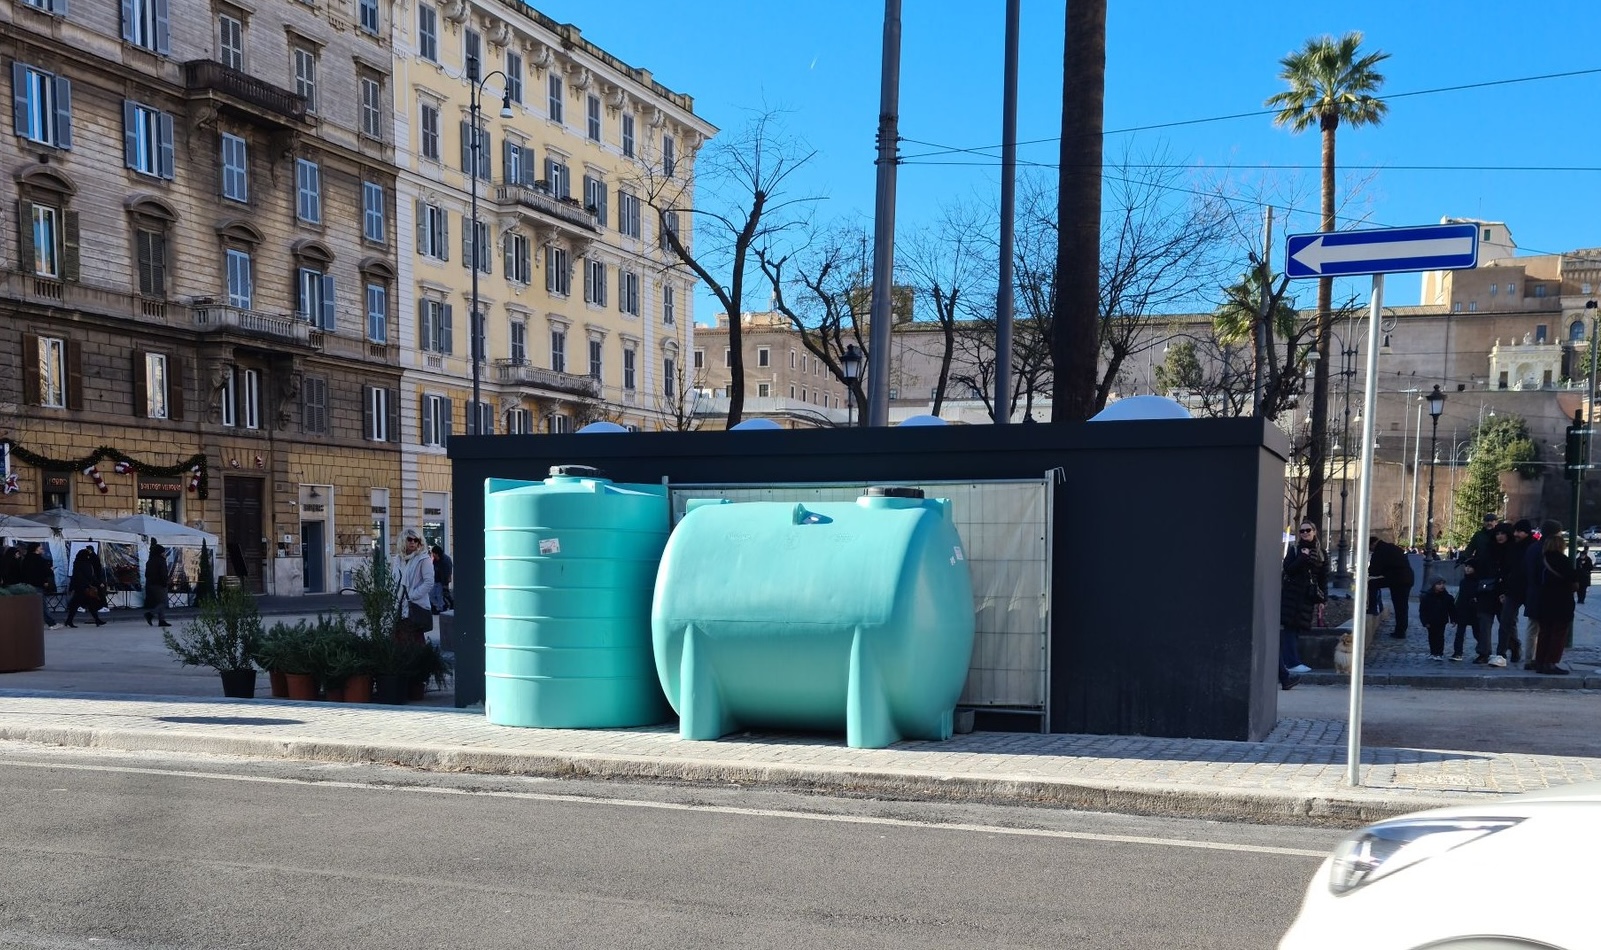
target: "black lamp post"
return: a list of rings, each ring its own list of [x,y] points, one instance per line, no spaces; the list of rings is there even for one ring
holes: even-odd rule
[[[844,378],[847,388],[847,427],[852,425],[852,411],[854,404],[854,383],[858,379],[861,367],[862,357],[861,353],[855,344],[848,344],[841,358],[841,365]]]
[[[1446,400],[1446,396],[1436,384],[1427,397],[1431,419],[1430,479],[1428,486],[1425,549],[1425,560],[1436,560],[1435,546],[1434,515],[1435,472],[1437,460],[1437,442],[1438,422]]]
[[[467,426],[469,435],[480,435],[482,415],[480,391],[483,333],[479,294],[479,273],[484,249],[480,246],[478,211],[478,171],[481,160],[482,135],[480,101],[484,84],[495,76],[500,76],[504,84],[508,79],[502,71],[496,70],[478,80],[471,69],[468,76],[471,90],[470,103],[470,166],[471,236],[472,258],[468,263],[471,270],[471,312],[469,324],[472,371],[472,402]],[[507,120],[513,117],[508,90],[504,90],[500,117]]]

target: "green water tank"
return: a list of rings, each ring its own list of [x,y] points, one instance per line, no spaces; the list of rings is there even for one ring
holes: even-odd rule
[[[554,728],[600,728],[656,724],[672,718],[652,664],[650,609],[655,575],[671,523],[665,486],[613,484],[593,469],[558,465],[543,482],[489,479],[485,487],[485,709],[491,724]]]
[[[965,683],[973,645],[975,611],[968,561],[947,500],[926,500],[917,489],[879,488],[850,503],[693,503],[670,537],[657,577],[651,617],[657,673],[680,720],[681,738],[709,740],[749,726],[844,732],[851,747],[878,748],[904,738],[945,739],[952,735],[954,707]]]

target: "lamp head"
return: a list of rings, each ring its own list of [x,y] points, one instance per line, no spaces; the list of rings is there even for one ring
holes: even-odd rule
[[[510,119],[514,117],[509,96],[509,93],[503,95],[502,106],[499,114],[502,119]]]
[[[852,381],[858,378],[862,360],[862,356],[856,344],[849,344],[841,357],[841,365],[844,377],[848,381]]]
[[[1441,391],[1439,386],[1435,385],[1428,396],[1429,410],[1431,417],[1437,420],[1442,413],[1446,397],[1445,393]]]

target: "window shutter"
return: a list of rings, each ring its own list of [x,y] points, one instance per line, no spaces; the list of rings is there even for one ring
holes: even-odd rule
[[[603,225],[607,218],[607,210],[608,200],[607,187],[604,182],[597,182],[597,219]]]
[[[487,182],[492,180],[492,134],[486,130],[480,130],[480,146],[478,156],[478,166],[477,177]]]
[[[19,250],[18,263],[20,271],[25,274],[32,274],[36,266],[34,242],[31,230],[33,209],[32,203],[25,200],[17,202]]]
[[[421,422],[421,444],[426,445],[434,444],[433,431],[433,420],[430,411],[430,396],[420,394],[419,399]]]
[[[427,226],[426,209],[424,203],[421,199],[415,199],[414,204],[414,215],[416,226],[416,247],[425,252],[431,250],[427,238]]]
[[[40,382],[41,384],[39,359],[40,349],[39,339],[37,335],[25,333],[22,336],[22,358],[23,400],[25,404],[38,405],[41,401]]]
[[[324,274],[321,278],[322,287],[321,316],[321,325],[324,330],[331,331],[336,330],[336,301],[334,276]]]
[[[63,249],[62,272],[63,279],[70,281],[78,281],[80,273],[79,212],[69,209],[63,209]]]
[[[122,0],[121,6],[122,12],[122,35],[124,40],[133,41],[136,12],[136,0]]]
[[[515,173],[514,154],[514,144],[509,140],[503,140],[503,181],[507,184],[515,184],[520,176]]]
[[[156,52],[166,56],[170,51],[170,34],[168,0],[154,0]]]
[[[399,404],[400,391],[397,389],[387,390],[385,404],[387,415],[387,423],[386,432],[387,440],[391,442],[401,442],[400,429]]]
[[[545,260],[545,272],[546,276],[545,287],[547,293],[553,293],[555,286],[555,265],[553,249],[547,247],[544,254]]]
[[[176,356],[169,355],[167,359],[168,399],[169,420],[182,421],[184,417],[185,386],[184,365],[182,359]]]
[[[18,136],[26,136],[30,130],[30,113],[27,83],[27,69],[21,61],[14,61],[12,68],[12,79],[14,114],[14,130]]]
[[[365,438],[372,439],[376,438],[375,418],[373,407],[374,400],[373,395],[374,386],[363,385],[362,390],[363,418],[363,432]]]
[[[509,233],[502,238],[503,252],[503,274],[509,278],[515,274],[514,265],[513,247],[517,243]]]
[[[469,172],[473,169],[472,159],[471,136],[471,128],[468,121],[464,120],[460,122],[461,140],[461,168],[463,172]]]
[[[433,341],[428,318],[428,300],[420,299],[417,305],[417,347],[422,350],[433,350]]]
[[[449,233],[450,213],[444,209],[440,209],[439,213],[440,229],[440,235],[438,244],[439,258],[444,261],[449,261]]]
[[[462,264],[464,268],[472,268],[473,249],[472,236],[475,230],[471,219],[464,214],[462,233],[463,248],[462,253]]]
[[[445,354],[453,354],[453,340],[454,336],[453,325],[453,305],[449,303],[444,303],[441,308],[442,313],[438,335],[439,351]]]
[[[173,118],[170,114],[163,112],[158,114],[158,132],[159,140],[158,163],[158,172],[163,179],[172,180],[175,176],[174,153],[174,125]]]
[[[69,151],[72,147],[71,108],[71,81],[64,77],[56,77],[53,82],[56,102],[55,117],[55,140],[57,147]]]
[[[123,109],[124,131],[124,157],[125,167],[132,168],[137,168],[138,140],[136,120],[137,108],[131,100],[124,100]]]
[[[83,373],[81,343],[68,338],[65,342],[65,353],[67,382],[66,393],[68,409],[83,410]]]
[[[447,445],[453,431],[453,407],[451,399],[442,397],[440,401],[442,409],[441,418],[443,429],[440,440],[441,444]]]

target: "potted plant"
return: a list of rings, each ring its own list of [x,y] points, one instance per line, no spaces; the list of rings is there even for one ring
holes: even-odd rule
[[[399,613],[399,603],[400,599],[398,582],[389,568],[385,554],[381,546],[375,546],[370,561],[353,571],[352,585],[361,600],[362,624],[371,638],[387,638],[391,633]]]
[[[412,672],[413,696],[420,699],[431,681],[437,689],[445,689],[448,684],[448,678],[452,671],[452,664],[443,654],[438,644],[432,641],[425,641],[414,654]]]
[[[25,583],[0,587],[0,672],[12,672],[36,669],[44,665],[44,633],[42,595],[37,589]]]
[[[291,625],[281,621],[273,624],[266,633],[257,653],[257,664],[269,672],[270,695],[275,698],[288,698],[288,689],[286,672],[295,651],[301,649],[300,642],[308,636],[308,623],[303,620]]]
[[[163,641],[169,651],[185,666],[208,666],[218,671],[222,678],[224,695],[231,698],[250,698],[254,696],[256,673],[253,663],[263,637],[261,623],[254,596],[238,588],[222,590],[217,596],[201,602],[199,615],[179,629],[163,631]]]
[[[426,644],[408,640],[397,640],[386,634],[368,638],[371,650],[376,702],[394,705],[404,704],[408,699],[411,683],[417,680],[421,654],[426,650]]]
[[[343,612],[337,612],[330,616],[319,615],[308,649],[311,665],[322,685],[325,697],[331,701],[346,701],[346,691],[360,694],[360,686],[351,687],[350,680],[365,668],[367,660],[358,632],[352,627]]]

